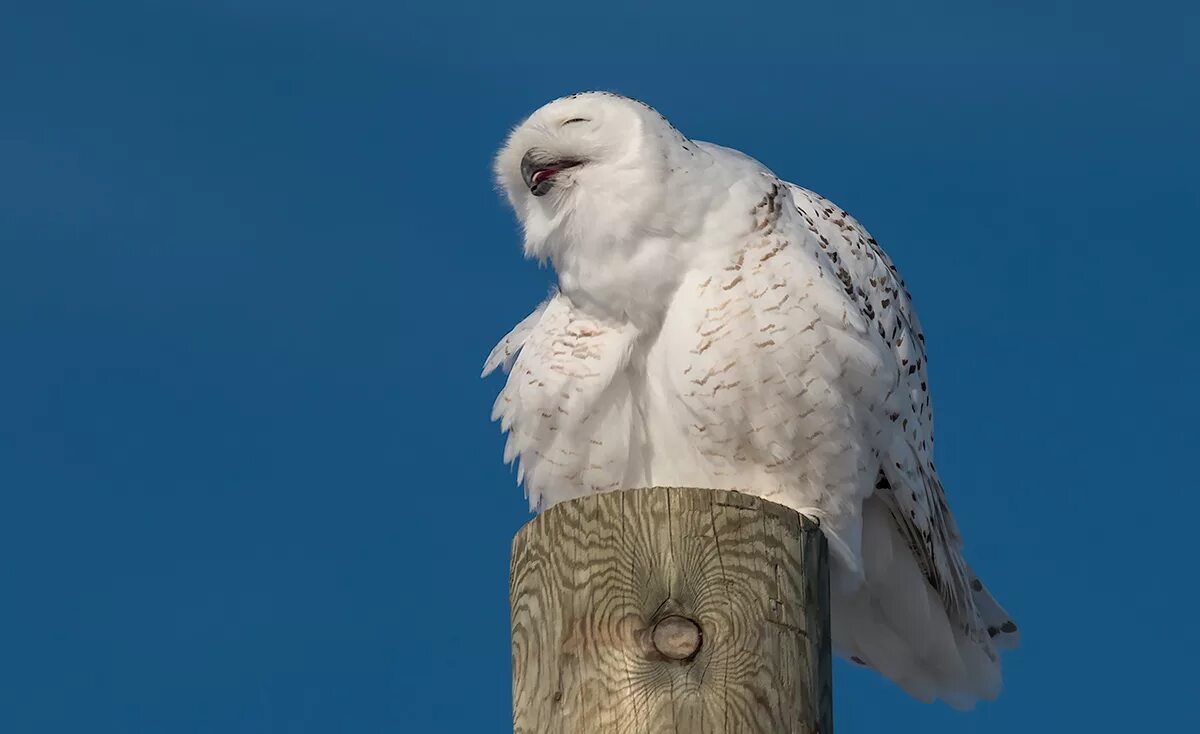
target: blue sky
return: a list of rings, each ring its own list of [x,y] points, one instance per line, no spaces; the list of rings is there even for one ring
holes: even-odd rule
[[[50,3],[5,9],[0,39],[0,717],[3,732],[318,733],[503,731],[509,722],[508,543],[528,514],[488,415],[499,381],[477,379],[489,347],[545,295],[553,275],[521,259],[516,228],[489,179],[490,157],[510,126],[546,100],[578,89],[611,88],[651,102],[689,136],[739,148],[852,211],[888,249],[909,281],[928,335],[942,474],[975,565],[1022,626],[1024,647],[1007,658],[1004,696],[968,715],[914,703],[869,673],[836,666],[837,731],[1009,732],[1174,730],[1189,719],[1198,643],[1194,560],[1197,337],[1197,29],[1196,11],[1160,4],[1030,2],[734,6],[605,4],[582,7],[286,1]]]

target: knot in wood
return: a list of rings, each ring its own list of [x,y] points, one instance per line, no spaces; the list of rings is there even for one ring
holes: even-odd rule
[[[671,615],[660,620],[653,628],[652,639],[655,649],[666,658],[674,660],[689,660],[697,654],[702,644],[703,637],[701,628],[697,622],[691,619],[676,615]]]

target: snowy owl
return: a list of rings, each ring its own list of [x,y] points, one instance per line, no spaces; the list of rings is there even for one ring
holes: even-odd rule
[[[507,436],[505,461],[518,460],[518,475],[535,510],[590,493],[649,486],[691,486],[751,493],[818,519],[830,543],[832,635],[837,653],[883,674],[918,699],[966,708],[997,695],[1002,682],[998,650],[1016,646],[1017,628],[962,557],[962,542],[933,463],[933,426],[924,337],[903,281],[882,248],[852,216],[818,194],[781,180],[756,160],[732,149],[688,139],[647,104],[609,93],[590,92],[558,99],[540,108],[513,131],[495,160],[495,173],[523,228],[525,255],[551,263],[559,279],[556,291],[498,344],[485,363],[484,376],[502,365],[510,374],[493,410]]]

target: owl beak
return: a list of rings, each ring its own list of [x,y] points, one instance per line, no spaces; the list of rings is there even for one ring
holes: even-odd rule
[[[539,197],[545,195],[554,185],[554,177],[561,172],[580,165],[581,161],[569,159],[561,159],[555,158],[545,151],[535,148],[527,151],[524,155],[521,162],[521,172],[524,182],[532,194]]]

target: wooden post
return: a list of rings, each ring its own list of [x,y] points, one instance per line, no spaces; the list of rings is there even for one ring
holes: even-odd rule
[[[556,505],[526,525],[514,539],[510,581],[512,628],[514,731],[520,734],[831,734],[831,669],[826,542],[816,523],[783,506],[735,492],[681,488],[653,488],[593,495]]]

